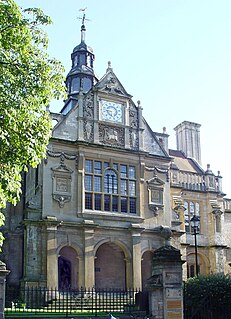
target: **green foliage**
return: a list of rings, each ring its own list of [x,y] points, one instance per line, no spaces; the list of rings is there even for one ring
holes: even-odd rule
[[[229,305],[231,298],[231,277],[227,275],[216,274],[214,275],[202,276],[202,275],[188,279],[188,280],[185,284],[184,294],[185,306],[188,309],[192,309],[194,310],[206,307],[208,311],[212,311],[212,309],[220,309],[220,308],[224,309],[224,305]]]
[[[63,67],[60,62],[48,56],[47,49],[48,41],[46,33],[40,27],[51,23],[51,19],[47,16],[39,9],[29,9],[22,11],[13,0],[0,0],[0,210],[6,206],[6,202],[10,202],[15,205],[19,199],[21,190],[21,172],[27,170],[28,166],[36,167],[43,157],[45,157],[46,149],[51,133],[51,122],[46,107],[52,99],[63,97],[65,93],[63,73]],[[2,223],[4,218],[1,214],[0,218]]]

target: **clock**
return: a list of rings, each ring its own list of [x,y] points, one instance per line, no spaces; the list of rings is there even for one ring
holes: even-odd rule
[[[110,121],[118,123],[122,123],[123,121],[123,115],[122,104],[115,102],[110,101],[106,101],[102,100],[101,103],[101,112],[102,120]]]

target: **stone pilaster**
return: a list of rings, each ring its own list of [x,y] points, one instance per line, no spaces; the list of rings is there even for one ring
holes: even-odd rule
[[[87,288],[92,288],[95,284],[94,265],[94,229],[87,227],[84,231],[84,255],[85,259],[84,262],[85,266],[84,281],[84,286]]]
[[[141,229],[137,229],[132,231],[132,235],[133,261],[133,288],[136,289],[140,289],[142,286],[141,267]]]
[[[51,226],[51,225],[47,227],[47,286],[49,289],[54,288],[58,288],[58,265],[57,246],[57,226]]]

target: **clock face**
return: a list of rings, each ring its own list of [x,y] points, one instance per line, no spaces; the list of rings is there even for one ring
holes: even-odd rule
[[[118,123],[122,123],[123,119],[123,117],[122,104],[110,101],[102,101],[102,105],[101,103],[102,109],[102,118],[103,120],[107,120]]]

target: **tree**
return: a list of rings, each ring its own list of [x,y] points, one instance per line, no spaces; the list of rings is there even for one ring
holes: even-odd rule
[[[216,274],[203,276],[202,275],[191,278],[189,278],[185,284],[184,289],[184,304],[185,318],[192,317],[197,315],[197,318],[205,318],[203,319],[212,318],[221,319],[230,317],[231,305],[230,306],[231,292],[231,277],[228,275]]]
[[[43,13],[41,9],[30,8],[23,11],[13,0],[0,0],[0,209],[1,213],[0,220],[1,225],[4,221],[4,216],[2,211],[8,201],[15,205],[20,198],[21,188],[21,173],[27,170],[29,166],[36,167],[39,163],[46,153],[46,149],[51,133],[51,121],[46,108],[51,100],[55,98],[57,99],[64,96],[65,89],[64,88],[63,67],[59,61],[49,57],[47,52],[48,40],[47,36],[41,27],[51,23],[51,19]]]

